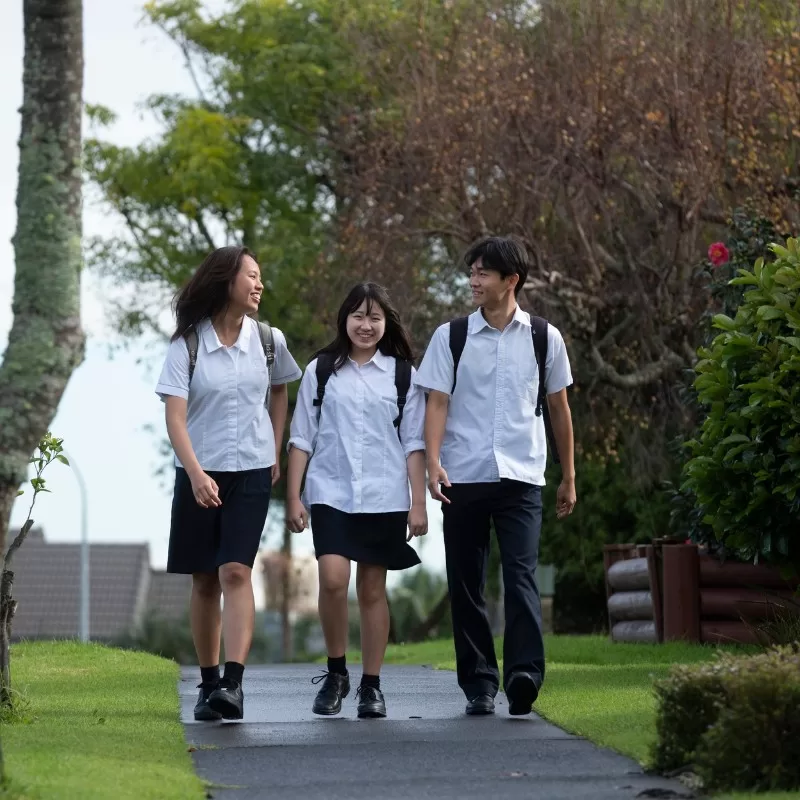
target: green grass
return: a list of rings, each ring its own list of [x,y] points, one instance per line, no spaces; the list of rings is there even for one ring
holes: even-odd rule
[[[17,644],[12,649],[12,682],[25,698],[23,720],[1,726],[2,743],[10,785],[1,796],[37,800],[88,800],[92,798],[186,800],[205,798],[204,786],[194,772],[180,721],[177,692],[178,666],[173,662],[147,654],[71,642]]]
[[[603,636],[550,636],[545,637],[547,660],[546,680],[536,706],[536,711],[559,727],[630,756],[642,763],[647,763],[650,745],[655,741],[655,700],[652,690],[653,678],[665,676],[672,664],[708,661],[719,648],[681,643],[668,643],[660,645],[632,644],[615,644]],[[452,642],[448,640],[409,645],[389,646],[386,662],[398,664],[426,664],[441,669],[455,670],[455,657]],[[714,800],[798,800],[800,793],[773,792],[761,794],[737,793],[717,796]],[[502,655],[502,640],[496,640],[497,655]],[[358,661],[359,653],[351,653],[347,659]],[[724,648],[745,652],[752,648]]]

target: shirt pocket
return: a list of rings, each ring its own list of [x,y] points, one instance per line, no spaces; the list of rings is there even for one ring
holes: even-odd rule
[[[248,405],[255,406],[265,403],[268,380],[267,366],[263,360],[246,362],[244,370],[240,371],[238,378],[239,382],[239,391],[242,399]]]

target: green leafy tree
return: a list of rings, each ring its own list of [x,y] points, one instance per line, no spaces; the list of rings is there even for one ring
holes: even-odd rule
[[[747,288],[734,318],[719,313],[713,323],[721,332],[708,347],[700,348],[695,387],[706,415],[698,436],[688,444],[692,457],[684,468],[684,488],[694,493],[705,523],[710,526],[718,543],[744,559],[778,562],[800,571],[800,539],[797,522],[800,511],[800,317],[800,241],[790,238],[784,246],[770,245],[776,259],[770,264],[759,258],[752,270],[742,269],[730,283]]]

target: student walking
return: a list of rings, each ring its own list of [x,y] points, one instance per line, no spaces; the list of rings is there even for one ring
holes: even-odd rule
[[[491,524],[493,520],[501,554],[505,597],[504,684],[511,715],[529,714],[545,677],[545,658],[541,625],[541,604],[535,577],[542,515],[541,497],[547,454],[546,420],[551,420],[553,443],[561,462],[562,480],[557,493],[557,516],[561,518],[571,513],[576,501],[572,424],[566,389],[573,382],[563,337],[555,327],[519,309],[516,299],[526,279],[530,262],[523,246],[513,238],[489,237],[474,244],[465,257],[476,312],[441,326],[434,334],[414,382],[429,393],[425,428],[428,480],[431,495],[442,503],[447,572],[454,631],[458,681],[467,698],[466,714],[491,714],[501,681],[484,596]]]
[[[288,409],[287,383],[299,379],[302,373],[288,351],[283,333],[255,320],[263,290],[260,269],[253,253],[244,247],[223,247],[210,253],[174,300],[177,323],[156,390],[165,403],[167,431],[175,454],[176,475],[172,508],[167,572],[193,575],[190,609],[192,635],[201,671],[200,693],[194,711],[195,720],[241,719],[243,715],[243,674],[254,626],[254,602],[251,574],[267,515],[272,487],[281,474],[275,453],[282,443]],[[220,637],[224,640],[226,660],[223,677],[219,677]]]
[[[360,612],[363,669],[357,711],[359,717],[386,717],[386,707],[379,676],[388,640],[390,619],[386,595],[386,569],[401,570],[421,563],[408,541],[427,532],[424,444],[424,396],[413,384],[412,352],[409,338],[385,290],[372,282],[355,285],[339,309],[336,338],[318,353],[304,373],[291,426],[287,483],[287,524],[294,533],[304,531],[310,519],[319,571],[319,611],[328,653],[328,672],[313,681],[324,681],[313,703],[314,714],[337,715],[351,688],[345,655],[348,639],[348,591],[352,561],[357,563],[356,587]],[[301,500],[301,484],[306,467],[305,492]]]

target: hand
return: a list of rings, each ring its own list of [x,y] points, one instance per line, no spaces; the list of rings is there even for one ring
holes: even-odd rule
[[[450,500],[443,494],[440,488],[440,484],[448,488],[451,486],[446,472],[442,466],[438,464],[429,464],[428,469],[428,488],[432,498],[441,502],[449,504]]]
[[[576,490],[574,480],[562,480],[557,491],[557,518],[562,519],[571,514],[576,503]]]
[[[308,511],[298,497],[287,501],[286,512],[286,523],[288,528],[291,532],[300,533],[304,531],[308,526]]]
[[[272,486],[275,486],[279,480],[281,476],[281,472],[280,465],[279,461],[275,461],[277,462],[271,467],[272,473]]]
[[[192,489],[196,501],[202,508],[209,508],[218,507],[222,505],[219,495],[219,488],[215,481],[208,475],[202,471],[190,477]]]
[[[424,503],[412,506],[408,515],[408,529],[407,542],[413,538],[426,535],[428,531],[428,526],[427,511]]]

